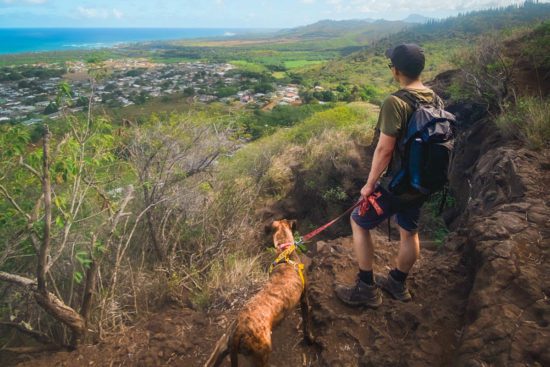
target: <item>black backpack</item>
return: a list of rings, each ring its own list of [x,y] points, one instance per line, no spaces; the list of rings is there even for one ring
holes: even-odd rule
[[[414,110],[407,124],[407,128],[402,139],[398,144],[399,153],[401,158],[401,165],[393,177],[389,185],[390,191],[397,195],[413,190],[423,195],[427,196],[443,189],[448,181],[448,172],[454,147],[456,119],[454,115],[444,110],[443,101],[436,94],[432,103],[427,103],[420,101],[413,95],[405,90],[400,90],[392,94],[409,104]]]

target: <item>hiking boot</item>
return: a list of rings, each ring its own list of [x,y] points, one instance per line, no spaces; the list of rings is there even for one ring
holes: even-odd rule
[[[347,286],[340,284],[335,287],[336,296],[344,303],[351,306],[364,306],[373,308],[377,308],[382,303],[382,299],[380,291],[376,285],[369,285],[358,278],[355,284]]]
[[[405,282],[400,282],[395,280],[389,273],[387,277],[380,274],[374,274],[374,280],[375,284],[381,288],[386,291],[395,299],[404,302],[411,301],[412,297],[405,284]]]

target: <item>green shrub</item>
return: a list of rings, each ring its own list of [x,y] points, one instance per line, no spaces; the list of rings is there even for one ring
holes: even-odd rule
[[[497,125],[505,136],[521,139],[529,147],[533,149],[538,149],[550,147],[550,99],[544,99],[537,97],[523,97],[518,100],[517,104],[498,116],[496,120]]]

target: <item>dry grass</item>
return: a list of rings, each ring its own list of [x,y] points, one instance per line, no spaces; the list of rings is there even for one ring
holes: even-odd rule
[[[530,149],[541,149],[550,147],[550,99],[544,99],[537,97],[525,97],[520,99],[516,105],[496,118],[496,123],[505,136],[517,138],[524,142]]]
[[[234,308],[244,303],[267,279],[267,274],[262,266],[262,254],[252,256],[248,255],[244,252],[236,252],[215,260],[210,268],[205,280],[201,284],[202,289],[193,293],[192,298],[193,303],[202,308]]]

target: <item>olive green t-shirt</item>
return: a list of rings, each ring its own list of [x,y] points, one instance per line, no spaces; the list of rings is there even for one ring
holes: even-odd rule
[[[384,134],[397,138],[391,164],[382,176],[381,181],[382,186],[387,188],[392,176],[400,166],[400,156],[398,148],[398,144],[402,139],[406,131],[408,121],[414,111],[411,106],[400,98],[390,94],[384,101],[381,108],[377,125],[377,130]],[[419,89],[405,88],[408,92],[412,94],[420,101],[424,101],[431,104],[436,96],[432,89],[427,88]]]

